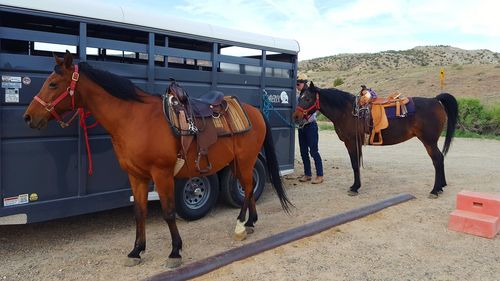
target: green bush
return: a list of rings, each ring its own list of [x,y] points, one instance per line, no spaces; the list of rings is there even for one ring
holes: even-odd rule
[[[333,83],[333,87],[336,87],[341,85],[345,83],[344,82],[342,78],[336,78]]]
[[[481,135],[500,135],[500,105],[494,105],[487,108],[482,105],[478,99],[468,98],[458,98],[459,112],[459,116],[457,124],[458,129],[465,132],[475,133]]]

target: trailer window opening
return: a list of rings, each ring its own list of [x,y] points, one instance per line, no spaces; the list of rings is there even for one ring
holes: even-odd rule
[[[14,13],[3,11],[0,13],[1,25],[4,27],[23,29],[37,31],[52,32],[60,34],[77,35],[79,34],[79,23],[75,21],[69,21],[61,19],[56,18],[39,16],[27,14]]]
[[[34,42],[34,51],[46,52],[50,52],[65,53],[67,49],[70,53],[75,54],[77,53],[77,48],[76,46],[60,44],[49,43],[39,42]],[[37,55],[42,55],[42,53],[38,53]]]

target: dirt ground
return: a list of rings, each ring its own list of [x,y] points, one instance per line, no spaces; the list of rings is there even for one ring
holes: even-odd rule
[[[402,193],[411,193],[417,198],[366,217],[232,264],[198,278],[198,280],[462,280],[498,280],[500,272],[500,234],[492,240],[447,230],[448,215],[454,210],[456,194],[461,190],[500,193],[499,175],[500,141],[456,138],[445,161],[448,186],[438,199],[428,199],[427,195],[432,188],[434,173],[431,161],[417,138],[392,147],[365,147],[364,166],[362,170],[362,187],[358,197],[347,197],[347,189],[352,183],[353,177],[346,149],[333,131],[322,131],[320,135],[320,152],[323,157],[326,181],[321,185],[301,184],[296,179],[302,171],[301,164],[297,159],[295,174],[286,176],[284,182],[290,198],[296,207],[290,217],[282,211],[277,198],[269,185],[258,203],[259,220],[254,233],[242,242],[233,241],[232,235],[238,210],[221,204],[205,218],[194,222],[177,221],[184,242],[183,261],[186,264],[292,228]],[[167,270],[164,266],[170,250],[170,236],[165,223],[161,217],[159,204],[151,203],[147,227],[147,250],[140,265],[130,268],[122,266],[126,254],[132,249],[135,233],[132,208],[125,208],[38,224],[18,226],[0,226],[0,280],[139,280]]]

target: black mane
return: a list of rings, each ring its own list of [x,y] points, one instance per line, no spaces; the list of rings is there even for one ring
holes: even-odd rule
[[[128,79],[109,72],[93,68],[92,66],[85,62],[79,62],[79,71],[104,89],[111,95],[120,99],[125,100],[142,101],[138,93],[138,88]]]
[[[355,97],[353,94],[333,88],[328,88],[326,89],[320,89],[321,97],[322,101],[326,101],[328,104],[332,104],[333,106],[337,108],[341,108],[349,106],[350,107],[352,106],[355,99]],[[321,104],[321,99],[320,102]]]

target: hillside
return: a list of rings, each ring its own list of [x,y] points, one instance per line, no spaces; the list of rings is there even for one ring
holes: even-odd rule
[[[391,92],[398,91],[408,96],[434,96],[441,92],[439,74],[441,67],[445,68],[445,80],[444,91],[449,92],[459,97],[476,97],[486,104],[500,103],[500,54],[486,50],[465,50],[448,46],[425,46],[402,51],[386,51],[370,54],[343,54],[303,61],[299,62],[299,71],[306,73],[311,80],[321,87],[333,87],[334,79],[341,79],[344,83],[337,88],[356,94],[360,89],[360,85],[364,84],[372,88],[380,95],[385,96]]]

